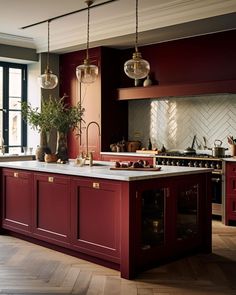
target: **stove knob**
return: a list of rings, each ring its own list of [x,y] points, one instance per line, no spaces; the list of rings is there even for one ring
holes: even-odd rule
[[[209,165],[206,161],[205,166],[205,168],[209,168]]]
[[[203,163],[201,161],[199,164],[199,167],[203,167]]]
[[[198,164],[196,160],[194,163],[194,167],[198,167]]]
[[[192,161],[189,161],[188,164],[189,167],[193,167],[193,165]]]
[[[211,168],[215,168],[215,167],[214,163],[211,163],[210,166]]]
[[[177,165],[176,164],[175,161],[172,161],[171,164],[173,166]]]
[[[216,165],[216,169],[221,169],[221,166],[218,162]]]
[[[176,163],[177,166],[180,166],[180,162],[178,160]]]
[[[167,164],[166,163],[165,159],[164,161],[163,159],[161,163],[163,164],[161,165],[163,165]]]
[[[167,159],[166,165],[170,165],[170,161],[168,160]]]

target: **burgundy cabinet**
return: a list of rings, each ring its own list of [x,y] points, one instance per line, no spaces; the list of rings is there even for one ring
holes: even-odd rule
[[[168,182],[155,180],[157,181],[144,181],[137,184],[135,196],[135,204],[136,210],[134,223],[135,237],[135,255],[136,271],[143,268],[147,267],[155,261],[159,261],[167,258],[170,254],[171,240],[172,230],[170,217],[173,216],[173,211],[172,202],[170,196],[170,190]]]
[[[225,174],[226,180],[226,189],[225,208],[225,223],[228,225],[230,221],[236,221],[236,163],[234,162],[226,162],[226,176]]]
[[[136,210],[134,223],[135,241],[135,272],[139,270],[145,269],[170,257],[176,257],[185,254],[189,251],[203,249],[207,252],[211,252],[211,239],[208,234],[211,233],[211,201],[208,192],[204,190],[209,179],[204,175],[191,175],[191,177],[175,177],[152,181],[147,181],[139,182],[135,189],[135,204]]]
[[[78,253],[79,256],[120,270],[122,278],[131,279],[140,271],[157,265],[162,262],[194,250],[211,252],[211,195],[209,191],[211,173],[205,173],[193,175],[177,176],[154,179],[130,181],[118,181],[94,178],[27,171],[3,168],[2,173],[2,228],[27,235],[42,241],[69,249],[70,253]],[[236,200],[233,193],[231,199]]]
[[[177,253],[183,253],[191,247],[194,248],[201,245],[203,241],[202,237],[203,237],[202,233],[203,227],[207,225],[204,221],[204,217],[202,214],[203,210],[199,208],[205,206],[205,201],[203,198],[204,194],[203,189],[203,181],[201,175],[194,175],[194,177],[188,178],[188,180],[182,177],[178,177],[176,180],[175,190],[171,192],[173,193],[175,201],[174,202],[175,223],[174,234],[174,251]]]
[[[70,177],[66,176],[57,175],[53,174],[35,173],[34,176],[34,198],[33,211],[34,209],[33,218],[33,233],[34,237],[53,243],[64,246],[70,244]]]
[[[120,141],[123,137],[128,138],[128,106],[127,102],[117,102],[115,90],[119,84],[119,58],[120,50],[110,48],[99,47],[89,49],[90,60],[99,67],[99,75],[96,81],[90,85],[79,84],[76,75],[76,67],[83,63],[86,53],[85,51],[80,51],[72,52],[60,55],[60,76],[61,80],[60,89],[61,97],[65,92],[68,96],[68,103],[74,105],[80,102],[85,111],[83,121],[80,126],[80,132],[75,132],[69,135],[69,154],[71,158],[75,158],[80,153],[86,150],[86,129],[89,123],[94,121],[98,123],[100,127],[100,135],[97,127],[94,123],[89,127],[88,142],[89,151],[94,151],[94,159],[100,159],[100,151],[109,151],[111,143]],[[112,63],[112,75],[110,70]]]
[[[3,169],[2,172],[2,226],[3,228],[11,230],[28,235],[32,232],[32,188],[33,174],[25,171],[12,169]]]
[[[116,263],[119,263],[120,251],[120,187],[119,182],[109,181],[99,179],[83,178],[73,178],[72,183],[71,221],[72,231],[72,241],[73,247],[83,253]]]
[[[198,95],[214,93],[236,93],[236,60],[234,55],[236,47],[236,30],[233,30],[225,32],[221,32],[214,34],[209,34],[177,40],[144,46],[140,49],[145,59],[149,61],[151,66],[150,78],[152,79],[154,85],[147,87],[134,87],[132,80],[127,78],[122,72],[123,67],[120,67],[120,75],[123,79],[121,86],[117,91],[117,100],[138,99],[146,99],[162,97]],[[122,58],[130,55],[130,49],[122,50]]]

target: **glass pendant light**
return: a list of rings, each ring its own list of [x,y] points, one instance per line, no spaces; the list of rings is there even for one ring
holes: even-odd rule
[[[40,87],[44,89],[53,89],[57,86],[58,82],[58,77],[54,74],[52,72],[49,67],[49,49],[50,39],[49,41],[50,33],[50,19],[48,22],[48,44],[47,61],[47,65],[44,74],[41,75],[38,80],[39,80]]]
[[[87,3],[88,9],[88,14],[87,33],[87,39],[86,58],[83,64],[76,67],[76,75],[79,82],[87,84],[94,83],[98,76],[98,68],[97,66],[90,63],[89,54],[88,55],[89,47],[89,27],[90,13],[90,9],[91,3],[92,5],[94,1],[90,0],[85,0],[86,5]]]
[[[135,51],[133,54],[133,58],[125,62],[124,66],[124,70],[127,76],[132,79],[141,79],[146,78],[150,70],[150,67],[149,62],[143,59],[141,54],[138,50],[138,0],[136,0],[136,28],[135,47]]]

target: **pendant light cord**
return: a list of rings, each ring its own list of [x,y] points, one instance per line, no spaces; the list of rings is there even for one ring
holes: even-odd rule
[[[135,45],[135,52],[138,52],[138,0],[136,0],[136,30]]]
[[[90,5],[93,4],[89,1],[87,2],[88,8],[87,23],[87,41],[86,54],[86,58],[88,61],[89,57],[89,51],[88,53],[89,49],[89,38],[90,22]]]
[[[49,58],[50,44],[50,39],[49,41],[50,37],[50,21],[48,21],[48,45],[47,60],[47,69],[49,69]]]

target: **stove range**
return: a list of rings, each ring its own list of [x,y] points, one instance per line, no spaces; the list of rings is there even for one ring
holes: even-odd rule
[[[171,157],[176,157],[193,158],[206,158],[217,159],[221,159],[223,158],[217,157],[215,157],[209,154],[203,153],[198,154],[194,153],[190,153],[186,154],[181,152],[176,151],[174,152],[169,152],[159,153],[158,156]],[[225,155],[224,158],[228,158],[233,157],[230,155]]]
[[[158,165],[164,165],[181,166],[198,167],[213,168],[215,173],[222,173],[222,163],[223,159],[222,158],[214,157],[212,155],[201,153],[203,154],[186,154],[179,152],[167,152],[156,155]],[[232,156],[229,155],[225,155],[224,158],[228,158]]]

